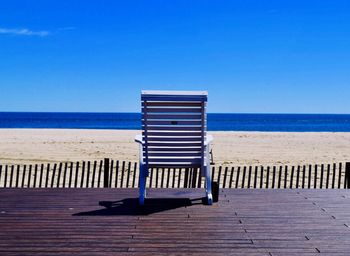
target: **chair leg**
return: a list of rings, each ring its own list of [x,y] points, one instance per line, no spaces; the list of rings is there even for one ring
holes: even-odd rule
[[[144,205],[144,203],[146,196],[146,179],[145,174],[143,168],[144,167],[140,167],[139,180],[139,203],[140,205]]]
[[[210,167],[208,166],[204,167],[206,168],[206,193],[207,203],[208,205],[212,205],[213,201],[212,190],[212,185],[210,171]]]

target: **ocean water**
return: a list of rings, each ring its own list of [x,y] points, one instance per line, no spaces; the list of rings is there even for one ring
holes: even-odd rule
[[[346,114],[342,115],[326,114],[220,114],[208,113],[208,130],[213,131],[265,131],[272,132],[276,131],[287,132],[319,132],[323,131],[334,132],[350,132],[350,115]],[[140,120],[141,115],[138,113],[54,113],[22,112],[0,112],[0,128],[64,128],[87,129],[140,129],[141,125]]]

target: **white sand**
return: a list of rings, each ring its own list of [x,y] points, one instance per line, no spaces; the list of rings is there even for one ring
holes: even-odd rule
[[[95,130],[61,129],[0,129],[0,163],[35,163],[61,161],[95,160],[107,157],[120,160],[138,161],[138,147],[133,138],[140,131],[122,130]],[[214,137],[213,149],[215,164],[222,164],[238,165],[259,164],[264,165],[271,164],[291,164],[326,163],[350,161],[350,133],[312,133],[250,132],[210,132]]]

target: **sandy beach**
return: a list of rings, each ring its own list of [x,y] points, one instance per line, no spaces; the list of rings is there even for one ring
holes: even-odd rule
[[[140,131],[132,130],[89,130],[67,129],[0,129],[0,163],[19,164],[66,161],[97,160],[107,157],[119,160],[138,161],[138,147],[133,138]],[[266,132],[209,132],[214,136],[213,149],[215,163],[221,165],[282,165],[286,164],[295,165],[299,164],[345,162],[350,160],[350,133],[330,133],[326,132],[296,133]]]

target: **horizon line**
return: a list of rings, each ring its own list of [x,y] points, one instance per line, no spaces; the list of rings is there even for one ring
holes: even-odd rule
[[[207,112],[207,114],[239,114],[244,115],[244,114],[248,115],[252,114],[261,115],[270,115],[268,114],[275,115],[350,115],[350,113],[310,113],[304,112],[306,113],[285,112]],[[0,111],[0,113],[59,113],[66,114],[64,113],[81,114],[85,114],[83,113],[90,114],[141,114],[141,112],[108,112],[101,112],[81,111]]]

